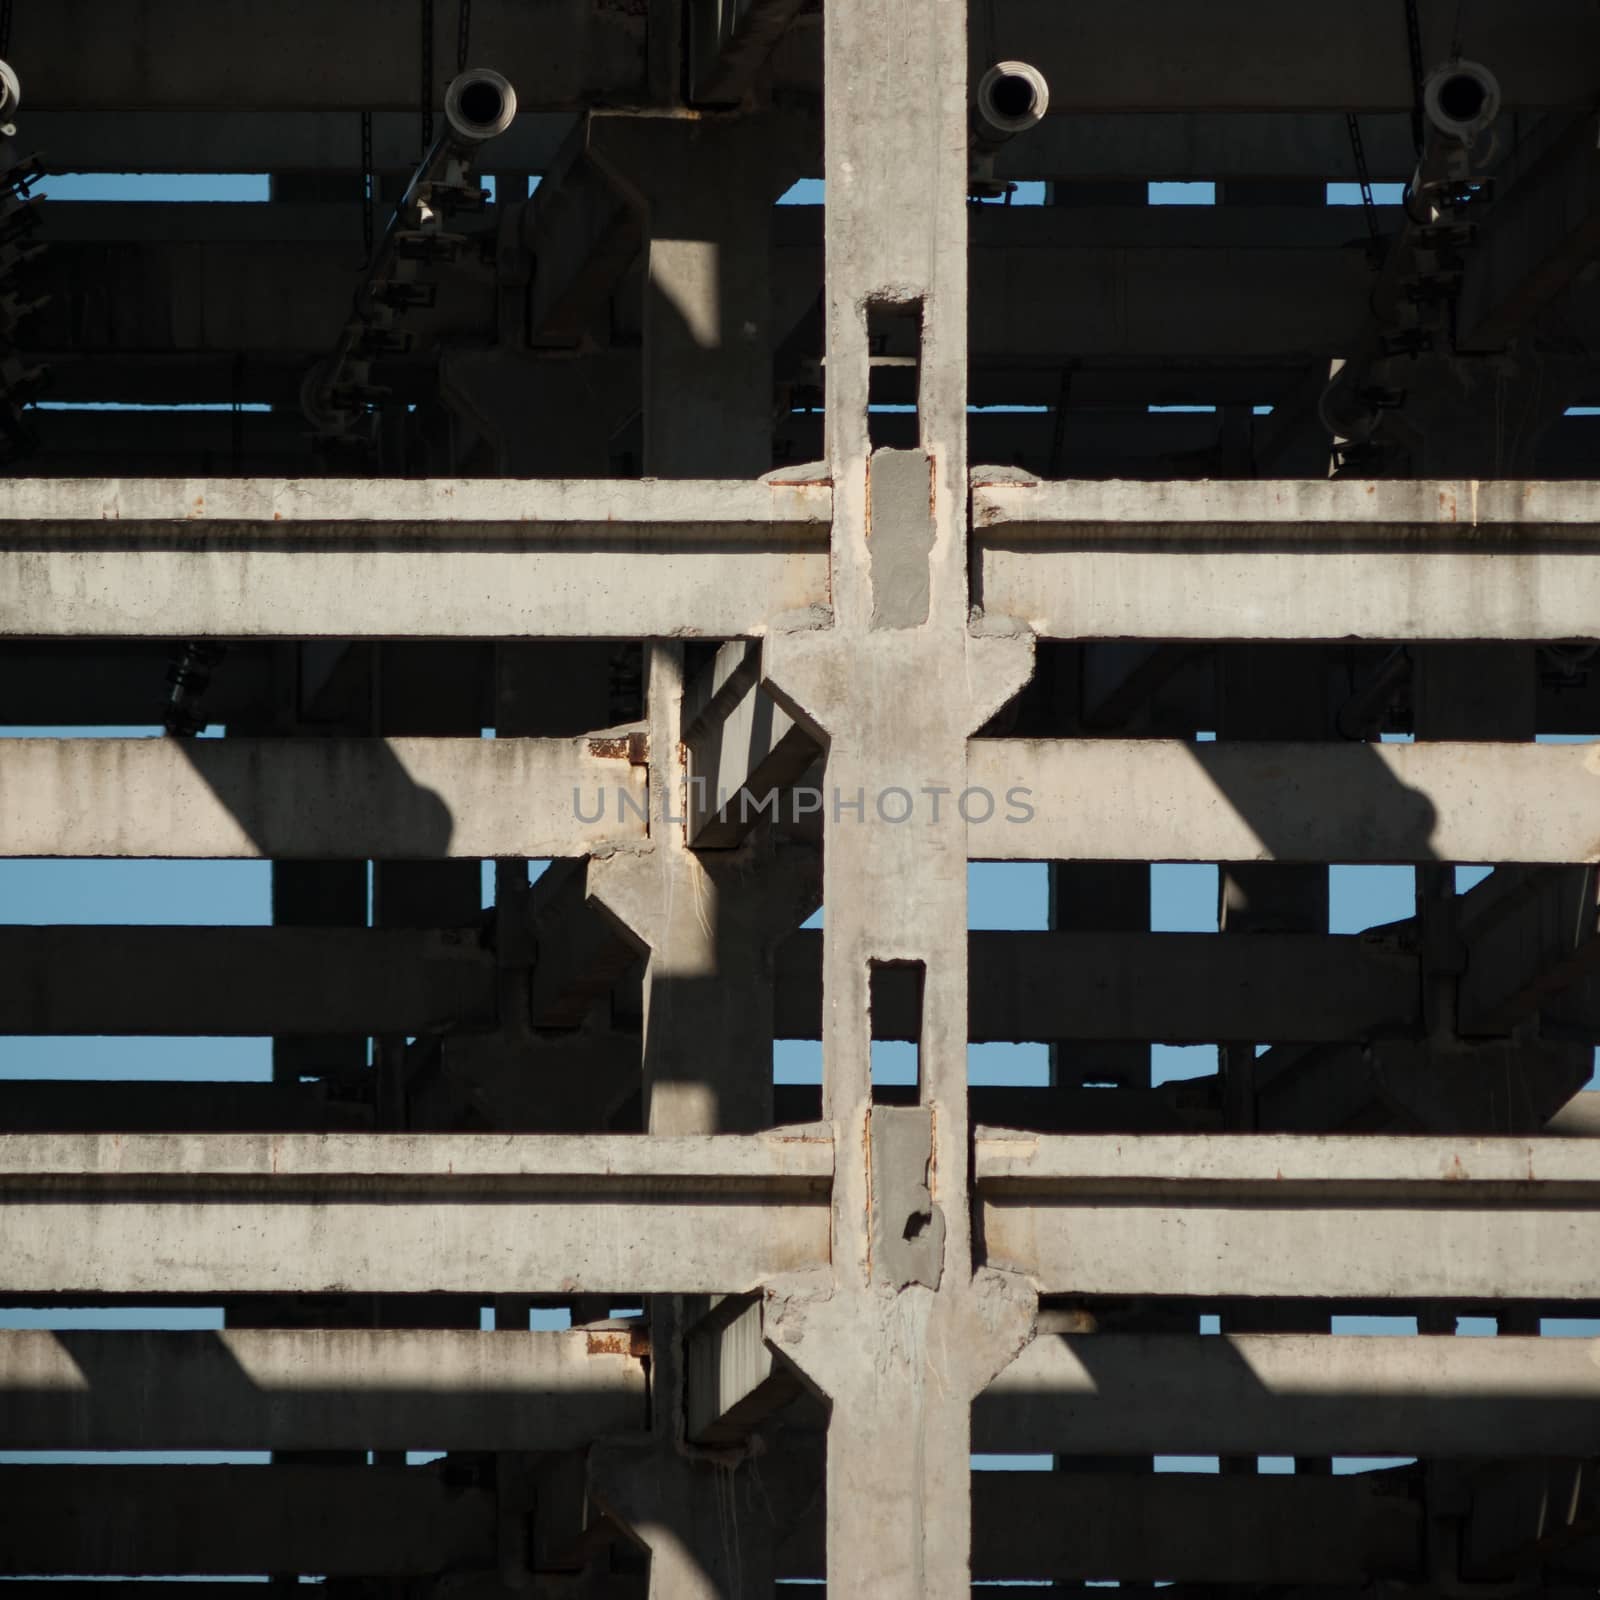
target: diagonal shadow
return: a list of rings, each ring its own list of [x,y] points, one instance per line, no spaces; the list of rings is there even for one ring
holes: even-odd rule
[[[1183,747],[1276,860],[1327,863],[1350,859],[1349,839],[1359,833],[1367,846],[1361,860],[1413,864],[1438,862],[1433,840],[1439,817],[1431,797],[1402,783],[1380,757],[1377,746],[1360,743],[1320,744],[1221,741],[1184,743]]]
[[[447,854],[453,832],[453,814],[438,792],[415,782],[384,739],[288,739],[246,740],[225,738],[170,740],[265,858],[285,859],[441,859]]]
[[[390,1328],[381,1335],[405,1381],[352,1370],[361,1338],[334,1329],[301,1336],[313,1358],[305,1369],[286,1374],[283,1385],[265,1385],[244,1366],[226,1331],[118,1330],[43,1331],[31,1338],[54,1341],[55,1350],[30,1369],[0,1377],[0,1430],[11,1448],[88,1450],[327,1449],[333,1448],[542,1450],[586,1445],[595,1434],[645,1429],[647,1406],[642,1377],[631,1389],[611,1384],[607,1372],[575,1368],[560,1382],[539,1381],[529,1375],[507,1382],[505,1363],[490,1358],[516,1341],[531,1351],[531,1341],[573,1335],[471,1334],[462,1337],[484,1341],[484,1367],[454,1384],[427,1359],[431,1335]],[[402,1349],[408,1338],[417,1342],[416,1352]]]

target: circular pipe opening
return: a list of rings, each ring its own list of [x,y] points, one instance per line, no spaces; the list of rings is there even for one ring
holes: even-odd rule
[[[1501,91],[1495,75],[1480,64],[1467,61],[1454,61],[1432,73],[1425,85],[1424,102],[1428,119],[1435,129],[1452,139],[1470,142],[1494,121],[1500,111]]]
[[[451,81],[445,93],[445,117],[456,138],[472,143],[481,143],[501,135],[509,129],[517,111],[516,91],[502,75],[489,69],[468,69]]]
[[[996,79],[990,90],[990,104],[999,115],[1009,120],[1019,120],[1027,117],[1032,113],[1035,103],[1035,94],[1033,86],[1026,78],[1012,74],[1006,74]]]
[[[472,81],[463,88],[458,101],[462,117],[468,122],[486,127],[495,123],[501,115],[504,107],[504,98],[499,89],[489,80],[480,78]]]
[[[990,67],[980,80],[975,99],[975,118],[980,138],[1003,140],[1036,126],[1048,108],[1049,90],[1047,81],[1037,68],[1022,61],[1002,61]]]
[[[1438,98],[1440,109],[1450,120],[1461,123],[1472,123],[1480,115],[1488,97],[1484,84],[1473,75],[1459,74],[1447,79],[1440,88]]]

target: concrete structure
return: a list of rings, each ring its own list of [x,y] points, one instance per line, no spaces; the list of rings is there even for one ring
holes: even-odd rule
[[[1599,25],[1589,4],[1358,0],[1334,14],[1259,0],[1063,7],[1040,0],[564,0],[394,7],[74,2],[18,10],[0,49],[23,83],[0,215],[0,717],[0,857],[268,861],[272,925],[0,925],[0,1033],[271,1039],[271,1082],[66,1081],[47,1070],[0,1081],[0,1451],[0,1508],[0,1576],[66,1600],[76,1578],[320,1577],[343,1600],[720,1600],[821,1583],[838,1600],[949,1600],[1013,1583],[1193,1600],[1396,1588],[1450,1600],[1591,1596],[1600,1577],[1600,1345],[1541,1336],[1541,1320],[1600,1317],[1600,1118],[1586,1093],[1600,1036],[1600,425]],[[265,203],[30,202],[35,144],[63,171],[265,175]],[[1031,862],[1050,925],[970,930],[969,868]],[[1413,914],[1354,934],[1330,926],[1334,872],[1412,868]],[[1218,866],[1215,931],[1164,932],[1154,864]],[[981,1082],[975,1046],[1034,1046],[1032,1076]],[[1411,183],[1406,204],[1325,205],[1327,183]],[[1162,1045],[1213,1046],[1215,1072],[1166,1082]],[[774,1073],[775,1046],[820,1043],[818,1081]],[[1147,205],[1157,181],[1214,184],[1213,204]],[[797,180],[822,178],[826,205],[774,205]]]

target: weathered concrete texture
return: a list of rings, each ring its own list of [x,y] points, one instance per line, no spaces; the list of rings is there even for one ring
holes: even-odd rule
[[[688,847],[682,752],[682,646],[661,643],[652,647],[648,669],[651,749],[669,754],[652,766],[650,849],[590,863],[586,876],[587,895],[648,952],[644,983],[643,1081],[646,1127],[656,1134],[749,1132],[771,1124],[772,984],[773,950],[816,906],[817,861],[807,848],[775,848],[769,835],[739,854],[697,854]]]
[[[630,762],[628,737],[568,741],[509,739],[270,740],[0,739],[0,851],[12,856],[328,859],[416,859],[568,856],[638,844],[645,837],[645,768]]]
[[[980,553],[981,603],[989,616],[1018,617],[1047,637],[1233,639],[1579,639],[1600,634],[1600,503],[1587,483],[1453,481],[1315,481],[1196,483],[1091,483],[991,482],[974,470],[974,529]]]
[[[966,570],[967,18],[960,0],[904,6],[896,0],[825,0],[828,272],[825,294],[828,459],[834,487],[833,592],[836,626],[830,633],[770,633],[763,663],[769,693],[828,747],[827,781],[861,809],[829,817],[824,857],[823,1116],[832,1123],[836,1152],[831,1272],[769,1287],[768,1339],[829,1401],[826,1574],[830,1596],[893,1600],[967,1600],[972,1519],[969,1477],[971,1399],[1027,1340],[1034,1306],[1026,1283],[974,1269],[968,1182],[966,830],[954,809],[916,830],[889,823],[869,798],[910,777],[959,788],[966,782],[967,738],[1019,688],[1031,669],[1031,640],[969,637]],[[881,963],[920,963],[925,975],[919,1037],[917,1140],[872,1139],[871,973]],[[872,475],[868,410],[874,316],[888,310],[920,324],[917,472]],[[929,1190],[921,1251],[874,1249],[872,1217],[923,1215],[922,1184]],[[907,536],[881,567],[872,529],[885,523]],[[908,570],[917,546],[926,550],[926,580]],[[862,118],[861,106],[894,105],[895,116]],[[934,1244],[933,1207],[944,1219],[942,1246]]]
[[[990,1261],[1026,1272],[1044,1293],[1405,1298],[1511,1299],[1581,1297],[1592,1291],[1589,1249],[1600,1233],[1600,1158],[1581,1141],[1222,1136],[1108,1141],[1065,1137],[986,1134],[980,1129],[975,1160],[982,1232]]]
[[[1600,1370],[1594,1341],[1578,1339],[1253,1335],[1040,1334],[974,1403],[975,1450],[1128,1454],[1316,1455],[1458,1457],[1581,1455],[1590,1450],[1600,1412]]]
[[[0,528],[0,634],[27,636],[635,637],[649,634],[726,636],[762,632],[775,617],[827,603],[827,484],[456,481],[124,479],[8,482]]]
[[[749,1139],[497,1136],[62,1136],[0,1136],[0,1287],[21,1292],[156,1293],[735,1291],[827,1261],[829,1145],[819,1138],[775,1135]]]
[[[1391,863],[1502,861],[1584,863],[1600,860],[1600,754],[1594,746],[1469,743],[1376,744],[1192,743],[1185,741],[1015,741],[973,740],[969,752],[969,848],[974,860],[1055,860],[1059,859]]]
[[[0,1332],[0,1433],[14,1449],[147,1450],[414,1448],[424,1439],[435,1450],[558,1450],[584,1446],[600,1435],[640,1430],[646,1419],[644,1344],[625,1330],[466,1333],[438,1330],[227,1330],[212,1332]]]
[[[931,513],[931,460],[925,451],[879,450],[873,453],[869,471],[869,520],[867,532],[873,602],[872,627],[894,629],[918,627],[927,622],[929,605],[929,562],[934,534]]]

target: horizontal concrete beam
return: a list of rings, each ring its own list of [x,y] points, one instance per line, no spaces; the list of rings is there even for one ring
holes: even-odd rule
[[[1006,13],[1006,51],[1039,64],[1050,81],[1052,106],[1062,111],[1339,110],[1405,112],[1413,95],[1404,49],[1375,61],[1369,41],[1389,38],[1394,20],[1383,0],[1353,0],[1339,29],[1315,28],[1268,0],[1251,0],[1237,11],[1237,31],[1212,29],[1178,0],[1145,0],[1116,10],[1064,13],[1050,0],[1017,0]],[[252,109],[412,109],[416,94],[417,30],[397,28],[378,0],[362,0],[332,23],[308,0],[286,4],[282,22],[249,53],[236,48],[254,16],[240,0],[224,0],[198,22],[181,0],[161,0],[140,10],[136,24],[110,31],[92,0],[52,8],[36,28],[25,59],[31,103],[50,110]],[[584,102],[636,105],[646,102],[646,16],[624,5],[595,8],[567,0],[543,9],[531,27],[512,0],[479,1],[472,23],[472,56],[507,73],[525,107],[550,109]],[[1589,63],[1600,56],[1600,35],[1590,13],[1564,0],[1531,0],[1514,17],[1490,8],[1469,29],[1464,46],[1495,67],[1511,107],[1573,105],[1591,101],[1598,85]],[[818,30],[795,31],[774,62],[779,85],[819,91]],[[1455,6],[1447,0],[1423,0],[1421,32],[1427,62],[1446,59],[1453,46]],[[454,17],[441,12],[435,21],[434,60],[454,60]],[[972,67],[987,66],[992,42],[980,29],[972,37]],[[307,61],[302,40],[318,38],[317,60]],[[1238,37],[1253,41],[1248,53],[1235,48]]]
[[[1600,1420],[1600,1370],[1594,1341],[1575,1339],[1258,1335],[1040,1334],[974,1403],[975,1450],[1104,1454],[1492,1457],[1590,1454]]]
[[[647,1406],[643,1350],[626,1331],[522,1332],[517,1331],[230,1329],[204,1332],[0,1331],[0,1430],[9,1448],[93,1450],[386,1449],[553,1451],[584,1447],[599,1436],[645,1428]]]
[[[1422,1575],[1422,1508],[1371,1477],[1254,1477],[1171,1473],[1135,1478],[1120,1473],[974,1472],[972,1574],[997,1580],[1079,1579],[1180,1580],[1251,1584],[1292,1583],[1329,1584]]]
[[[1046,637],[1213,639],[1593,639],[1600,635],[1600,501],[1591,482],[1319,481],[1174,483],[987,481],[980,467],[974,471],[974,527],[979,546],[982,606],[991,617],[1017,617]]]
[[[210,927],[0,926],[0,966],[16,979],[0,991],[0,1035],[325,1035],[488,1030],[498,1023],[494,954],[460,931]],[[1418,1024],[1421,976],[1408,925],[1361,935],[1238,935],[1222,941],[1206,934],[983,931],[970,934],[970,1038],[975,1042],[1123,1040],[1185,1044],[1237,1039],[1285,1043],[1352,1042],[1404,1033]],[[537,923],[530,1013],[535,1028],[575,1029],[637,951],[599,914],[560,894],[550,909],[562,916]],[[821,932],[803,929],[778,948],[774,1023],[778,1038],[821,1038]],[[1600,1031],[1600,1005],[1592,978],[1558,973],[1522,1007],[1558,1016],[1565,1036]],[[915,1001],[889,987],[873,1010],[875,1038],[915,1040]],[[1504,1033],[1510,1022],[1476,1007],[1471,1032]],[[188,975],[181,992],[168,982],[173,971]],[[584,932],[573,959],[574,929]],[[0,1086],[0,1106],[14,1093]]]
[[[967,1091],[970,1123],[1043,1132],[1102,1133],[1168,1133],[1222,1128],[1222,1115],[1216,1077],[1177,1081],[1151,1089],[1090,1089],[1056,1086],[1023,1087],[976,1085]],[[820,1115],[820,1085],[787,1084],[774,1086],[778,1118],[784,1123],[816,1120]],[[919,1103],[916,1085],[874,1085],[875,1103],[915,1105]]]
[[[415,128],[420,44],[415,19],[401,28],[386,0],[354,0],[332,16],[314,0],[284,0],[269,30],[252,29],[259,18],[243,0],[221,0],[198,13],[183,0],[153,0],[110,29],[100,0],[69,0],[42,13],[20,55],[31,110],[128,112],[178,109],[217,112],[339,110],[349,117],[352,146],[359,149],[355,118],[359,109],[409,112]],[[645,92],[646,20],[625,6],[594,7],[583,0],[549,0],[532,24],[517,0],[476,0],[470,27],[473,62],[495,68],[509,77],[525,110],[577,107],[592,97],[608,103],[639,103]],[[435,105],[440,105],[456,53],[456,13],[443,7],[434,15]]]
[[[9,481],[0,526],[0,636],[297,637],[634,637],[675,634],[723,637],[762,631],[774,616],[826,603],[831,490],[827,484],[557,481],[135,480]]]
[[[1365,325],[1370,278],[1358,222],[1333,209],[1278,208],[1242,227],[1237,214],[1212,220],[1210,207],[1098,208],[1083,217],[1028,216],[1042,207],[1012,207],[1020,228],[973,221],[969,334],[977,401],[1054,403],[1061,357],[1126,365],[1139,359],[1299,367],[1349,350]],[[271,207],[93,206],[74,206],[73,238],[51,246],[51,276],[71,305],[46,305],[30,324],[30,353],[63,374],[59,397],[113,398],[103,379],[96,394],[74,365],[127,359],[162,383],[161,362],[248,350],[245,398],[293,398],[306,368],[323,354],[348,314],[360,217],[353,207],[285,207],[290,216],[322,212],[309,239],[272,229]],[[493,279],[463,266],[441,270],[438,306],[428,314],[422,360],[385,362],[380,371],[400,399],[426,393],[437,338],[495,339],[497,302]],[[793,215],[820,208],[782,207],[773,256],[772,319],[782,339],[811,311],[820,288],[824,248],[820,221]],[[570,343],[577,322],[603,333],[602,304],[588,300],[581,254],[561,276],[578,294],[535,302],[547,332]],[[1247,374],[1243,404],[1266,403],[1285,387],[1281,373]],[[281,387],[248,370],[276,360],[294,364],[293,382]],[[262,217],[228,219],[223,241],[201,212],[260,210]],[[886,377],[886,400],[912,400],[910,370]],[[628,249],[626,238],[602,226],[589,236],[607,254]],[[1570,312],[1578,336],[1592,337],[1594,314],[1581,299]],[[1148,384],[1136,400],[1162,402],[1175,392],[1172,380]],[[1002,361],[1019,369],[995,395],[986,377]],[[1082,377],[1082,404],[1107,392],[1091,369]],[[1298,242],[1270,237],[1272,223],[1314,235]],[[227,361],[208,385],[230,400]],[[163,230],[161,212],[185,212]]]
[[[1225,939],[1203,934],[980,931],[969,934],[969,1037],[973,1042],[1099,1040],[1206,1043],[1235,1038],[1261,1042],[1344,1041],[1405,1029],[1420,1015],[1418,959],[1397,936],[1235,935]],[[779,1038],[820,1038],[822,1017],[822,936],[820,931],[802,930],[778,947],[774,1024]],[[915,994],[887,986],[871,1017],[875,1038],[916,1041],[921,1030]]]
[[[340,1098],[324,1083],[97,1081],[88,1093],[83,1080],[14,1079],[0,1082],[0,1131],[19,1133],[327,1132],[372,1130],[375,1111],[368,1100]],[[1212,1093],[1216,1080],[1201,1078],[1147,1090],[977,1086],[969,1092],[972,1122],[1053,1132],[1173,1132],[1221,1126],[1221,1113]],[[535,1045],[515,1056],[520,1071],[538,1078],[517,1101],[529,1111],[506,1131],[604,1128],[620,1075],[612,1063],[627,1051],[637,1072],[638,1036],[574,1033]],[[820,1086],[785,1083],[774,1088],[778,1125],[809,1123],[821,1119]],[[1585,1137],[1600,1131],[1600,1112],[1591,1120],[1582,1104],[1567,1108],[1549,1133]],[[884,1086],[875,1092],[889,1103],[915,1103],[915,1088]],[[508,1117],[504,1101],[495,1102],[500,1119]],[[447,1056],[457,1047],[454,1037],[446,1042]]]
[[[1390,1475],[1315,1477],[1076,1471],[982,1471],[972,1473],[972,1576],[989,1582],[1104,1581],[1315,1585],[1318,1595],[1340,1594],[1326,1585],[1370,1583],[1373,1578],[1420,1578],[1423,1565],[1423,1507]],[[783,1577],[822,1577],[821,1516],[779,1551]],[[1155,1600],[1155,1595],[1135,1590],[1136,1600]],[[1182,1587],[1156,1591],[1183,1597]]]
[[[0,1466],[0,1575],[257,1575],[274,1570],[339,1577],[435,1575],[443,1571],[491,1570],[497,1559],[496,1496],[483,1487],[446,1481],[438,1471],[415,1467],[341,1467],[318,1464],[289,1466]]]
[[[0,992],[0,1034],[245,1035],[420,1033],[494,1028],[498,1019],[495,957],[472,932],[308,928],[0,926],[0,968],[13,976]],[[978,1042],[1088,1039],[1204,1043],[1233,1038],[1306,1043],[1358,1040],[1411,1028],[1420,1014],[1420,967],[1403,934],[1210,936],[1205,934],[984,931],[970,934],[970,1038]],[[537,1028],[575,1028],[638,951],[583,899],[583,863],[562,861],[536,884],[531,1014]],[[802,929],[778,948],[774,1024],[779,1038],[822,1037],[821,932]],[[888,987],[873,1010],[875,1038],[914,1040],[919,1032],[914,996]],[[169,982],[174,971],[186,975],[180,990]]]
[[[975,1172],[988,1259],[1029,1273],[1044,1293],[1183,1296],[1510,1299],[1581,1297],[1593,1291],[1588,1262],[1600,1237],[1600,1151],[1586,1141],[1312,1136],[1125,1137],[1115,1141],[977,1130]]]
[[[1138,0],[1117,8],[1076,8],[1066,13],[1051,0],[1011,0],[1003,28],[1006,52],[1035,63],[1050,81],[1052,109],[1133,111],[1250,109],[1406,110],[1413,100],[1402,27],[1397,50],[1374,54],[1374,41],[1391,39],[1396,25],[1385,0],[1356,0],[1341,10],[1339,27],[1319,26],[1308,14],[1264,0],[1243,0],[1230,8],[1228,29],[1212,27],[1206,14],[1178,0]],[[1462,45],[1477,59],[1494,63],[1509,106],[1578,104],[1590,101],[1600,81],[1592,62],[1600,57],[1600,19],[1568,0],[1537,0],[1516,14],[1489,7],[1467,28]],[[1451,55],[1457,26],[1454,0],[1422,0],[1419,10],[1423,58],[1429,67]],[[980,56],[985,40],[976,33],[973,53]]]
[[[1355,174],[1348,127],[1343,112],[1150,112],[1130,114],[1082,112],[1051,114],[1025,137],[1011,140],[996,154],[996,176],[1008,179],[1041,179],[1067,182],[1289,180],[1354,181]],[[1361,129],[1370,172],[1375,180],[1405,181],[1414,172],[1416,158],[1408,114],[1391,111],[1363,116]]]
[[[0,855],[16,857],[133,857],[323,859],[414,859],[572,856],[645,839],[646,770],[629,762],[626,740],[450,739],[23,739],[0,740]],[[580,821],[579,806],[593,815],[598,793],[606,799],[598,821]]]
[[[779,1134],[733,1137],[421,1135],[150,1136],[0,1135],[0,1291],[68,1293],[744,1292],[781,1273],[828,1261],[832,1145],[828,1139]]]
[[[0,1131],[11,1133],[64,1132],[171,1133],[188,1131],[250,1133],[361,1131],[374,1128],[375,1108],[369,1099],[336,1097],[325,1082],[295,1083],[195,1081],[96,1080],[90,1090],[83,1079],[20,1079],[0,1081]]]
[[[496,1557],[494,1492],[449,1482],[430,1468],[249,1466],[29,1466],[0,1468],[0,1574],[256,1574],[275,1567],[330,1576],[417,1575],[493,1569]],[[1370,1576],[1417,1577],[1421,1564],[1421,1508],[1380,1478],[1222,1477],[1180,1473],[1134,1478],[1122,1473],[973,1473],[973,1576],[985,1580],[1124,1576],[1250,1583],[1359,1583]],[[820,1513],[797,1536],[781,1536],[777,1562],[782,1577],[821,1577],[823,1528]]]
[[[967,783],[990,799],[970,798],[968,816],[982,815],[991,800],[993,815],[967,829],[972,859],[1037,860],[1275,861],[1325,863],[1521,862],[1586,864],[1600,859],[1600,757],[1592,746],[1495,743],[1318,744],[1095,740],[1025,741],[973,739],[969,744]]]
[[[472,931],[242,927],[0,926],[0,968],[10,975],[0,994],[0,1034],[231,1035],[424,1034],[449,1029],[494,1027],[498,1017],[495,958]]]
[[[1348,130],[1342,112],[1060,114],[1000,150],[995,166],[1000,177],[1067,181],[1297,179],[1353,181],[1354,175]],[[127,111],[92,115],[29,108],[23,139],[47,151],[54,171],[359,173],[361,156],[348,113],[323,111]],[[492,171],[545,173],[572,125],[572,113],[523,112],[489,149]],[[1404,181],[1416,166],[1408,114],[1388,111],[1364,118],[1361,131],[1370,169],[1376,180]],[[399,111],[378,111],[372,118],[374,168],[382,173],[414,170],[418,154],[415,106]]]
[[[34,109],[31,104],[21,142],[47,152],[52,172],[302,173],[361,174],[358,113],[340,111],[117,110],[98,115]],[[523,112],[487,149],[483,169],[493,172],[543,174],[573,123],[571,112]],[[419,158],[419,123],[414,103],[402,111],[377,111],[372,117],[372,170],[381,173],[414,172]],[[349,212],[353,239],[360,236],[358,203],[353,196]],[[1309,133],[1302,142],[1315,149],[1315,136]]]

